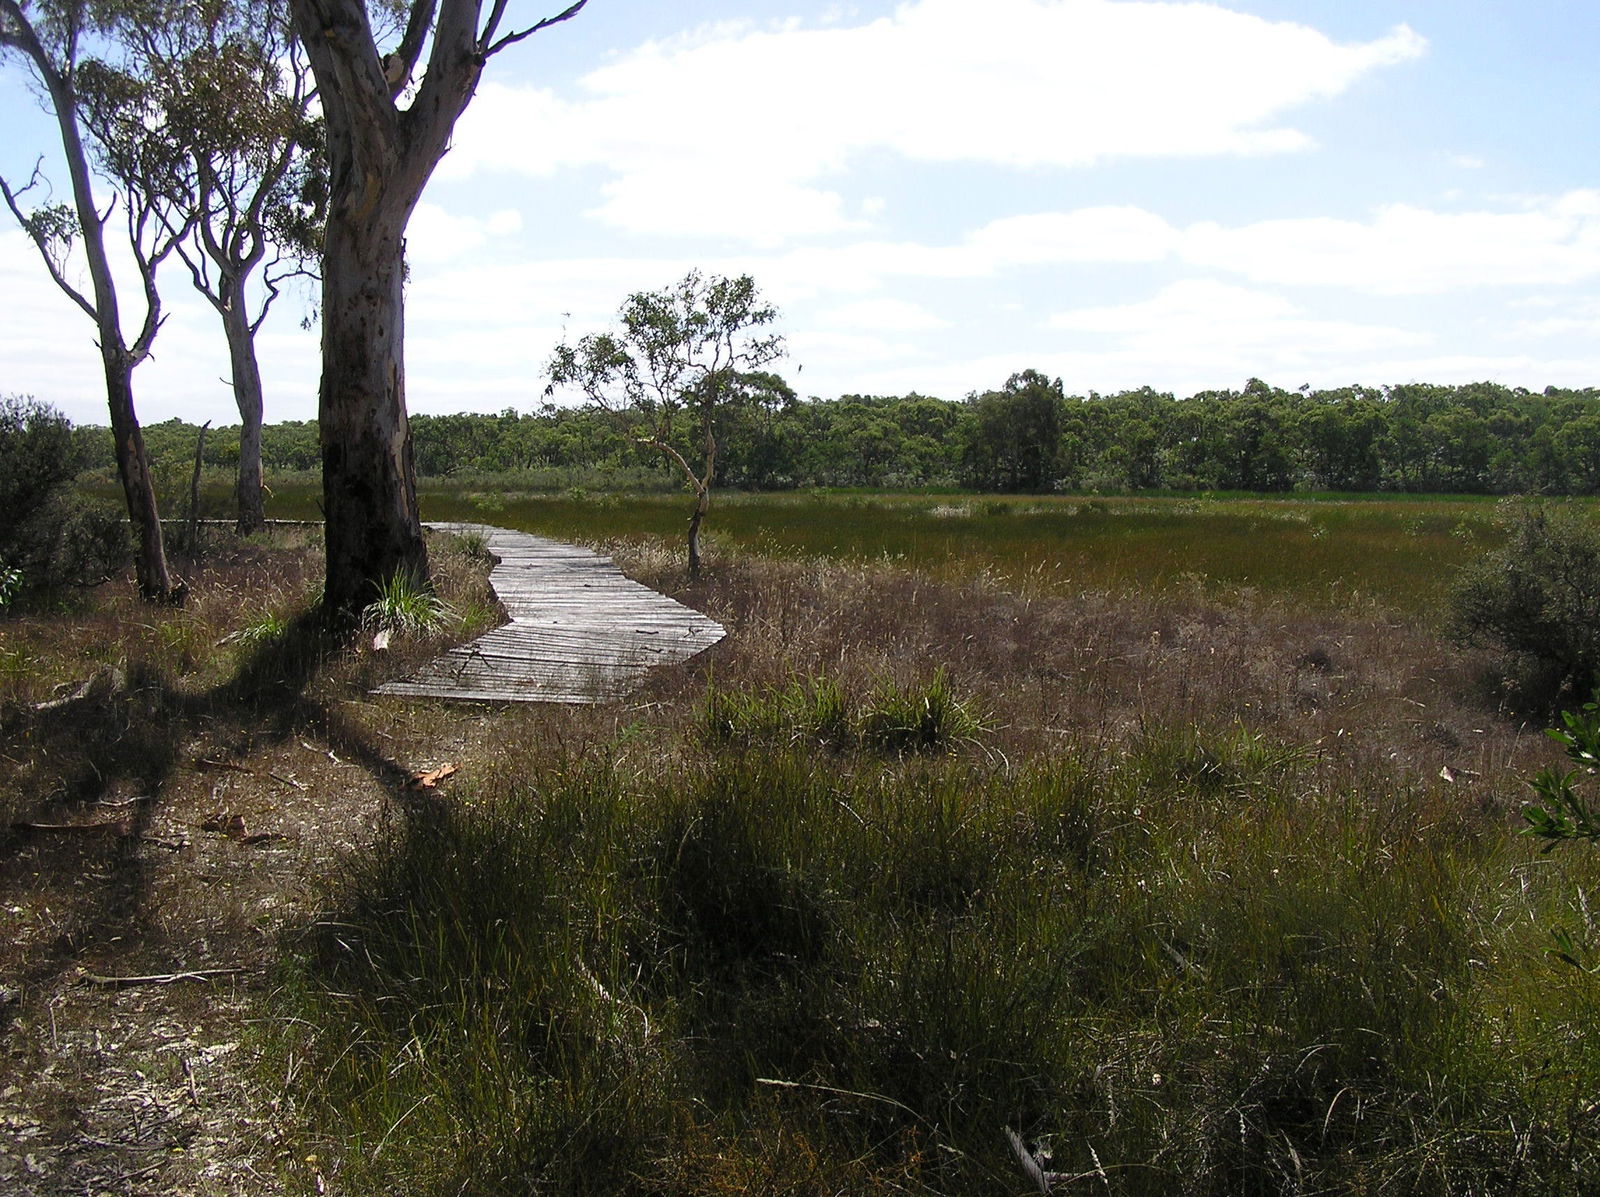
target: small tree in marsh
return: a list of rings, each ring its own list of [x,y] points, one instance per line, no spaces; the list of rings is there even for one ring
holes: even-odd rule
[[[719,412],[747,395],[740,376],[760,369],[784,353],[782,336],[764,331],[778,318],[777,310],[762,302],[755,284],[748,274],[733,279],[690,271],[678,284],[660,291],[635,293],[621,306],[618,331],[585,335],[576,345],[558,345],[550,362],[548,395],[560,386],[574,386],[596,405],[624,414],[633,421],[635,440],[662,454],[678,469],[695,498],[687,535],[689,571],[695,577],[701,569],[700,532],[709,507],[717,460],[716,424]],[[698,465],[675,443],[680,426],[687,419],[699,444]]]

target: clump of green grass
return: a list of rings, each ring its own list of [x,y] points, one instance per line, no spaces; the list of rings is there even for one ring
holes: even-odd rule
[[[733,753],[684,756],[671,776],[629,768],[636,741],[595,744],[587,754],[530,751],[477,792],[410,825],[362,865],[298,960],[293,1050],[305,1053],[309,1101],[353,1191],[706,1193],[766,1157],[773,1187],[1013,1194],[1023,1186],[1000,1129],[1053,1142],[1055,1171],[1113,1179],[1116,1192],[1501,1191],[1515,1183],[1543,1192],[1600,1164],[1600,1133],[1573,1120],[1573,1096],[1600,1086],[1600,1053],[1583,1030],[1600,1010],[1592,979],[1545,964],[1546,926],[1576,909],[1600,868],[1530,871],[1524,846],[1431,788],[1371,777],[1319,783],[1313,754],[1241,734],[1152,727],[1116,757],[1067,751],[1012,769],[981,759],[851,750],[824,757],[780,734]]]
[[[473,529],[468,529],[454,534],[452,538],[455,548],[468,559],[481,565],[492,564],[493,556],[489,548],[488,538],[483,532]]]
[[[986,724],[976,712],[971,702],[958,697],[952,687],[946,671],[941,665],[925,685],[905,689],[888,682],[881,684],[873,701],[859,716],[860,735],[864,743],[885,750],[897,752],[915,751],[924,752],[950,751],[961,745],[976,743]]]
[[[958,697],[944,667],[938,667],[926,683],[906,687],[885,678],[866,699],[848,697],[838,680],[828,675],[791,679],[785,687],[760,689],[710,687],[700,703],[699,722],[708,741],[715,744],[766,743],[810,744],[841,750],[858,745],[883,752],[947,752],[978,743],[987,725],[971,700]]]
[[[457,612],[425,581],[401,569],[391,575],[380,587],[379,597],[363,611],[362,626],[372,632],[386,631],[399,636],[422,637],[439,632],[457,618]]]
[[[282,612],[273,610],[262,612],[250,619],[231,636],[232,640],[248,648],[281,639],[288,630],[289,622]]]

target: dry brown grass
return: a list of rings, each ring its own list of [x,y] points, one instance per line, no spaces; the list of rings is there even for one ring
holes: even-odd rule
[[[1123,746],[1145,733],[1187,729],[1209,734],[1236,728],[1316,749],[1327,761],[1427,781],[1449,768],[1467,801],[1508,812],[1521,808],[1530,771],[1552,757],[1538,726],[1498,706],[1491,655],[1464,652],[1424,621],[1400,619],[1380,609],[1365,617],[1310,615],[1256,597],[1089,592],[1070,597],[1026,597],[998,585],[934,583],[912,570],[820,560],[794,563],[735,554],[716,561],[705,582],[691,584],[672,554],[626,543],[608,546],[629,572],[726,622],[734,634],[695,666],[727,687],[780,689],[793,678],[829,674],[857,692],[886,676],[907,684],[942,666],[994,716],[996,745],[1016,760],[1069,745]]]
[[[1216,745],[1245,738],[1254,751],[1294,755],[1287,776],[1306,801],[1343,792],[1410,794],[1393,818],[1423,820],[1431,837],[1496,839],[1511,831],[1526,777],[1554,754],[1536,730],[1498,713],[1481,659],[1463,655],[1423,624],[1382,614],[1313,617],[1248,594],[1103,592],[1045,595],[997,577],[945,583],[897,566],[723,554],[690,584],[675,547],[610,545],[627,571],[727,623],[729,640],[686,668],[662,673],[631,701],[605,708],[479,707],[370,698],[367,689],[437,647],[425,642],[322,658],[308,645],[299,659],[278,641],[263,658],[233,634],[266,612],[291,614],[315,584],[313,545],[242,546],[196,571],[190,608],[156,612],[111,593],[67,615],[34,615],[0,625],[0,650],[29,663],[5,677],[0,805],[7,820],[123,823],[99,833],[0,832],[0,1034],[11,1074],[33,1078],[0,1105],[30,1131],[48,1175],[0,1174],[57,1194],[115,1182],[160,1157],[151,1182],[165,1192],[310,1188],[349,1164],[293,1103],[315,1099],[319,1081],[293,1047],[266,1053],[278,1073],[238,1066],[256,1051],[244,1020],[286,1008],[268,989],[284,927],[314,932],[329,879],[406,824],[408,774],[450,760],[463,765],[461,801],[489,802],[598,769],[640,793],[712,766],[695,721],[707,682],[754,693],[825,674],[853,694],[925,681],[942,666],[994,725],[970,761],[974,783],[1023,775],[1034,761],[1142,759],[1189,783],[1218,767]],[[640,1185],[669,1193],[935,1191],[953,1164],[946,1148],[909,1130],[877,1155],[842,1160],[830,1119],[851,1100],[808,1104],[778,1091],[731,1122],[698,1108],[675,1116],[675,1148],[658,1156]],[[1170,1044],[1118,1041],[1104,1081],[1143,1094]],[[213,985],[97,989],[82,977],[211,967],[245,970]],[[441,549],[434,557],[450,600],[492,621],[477,565]],[[108,666],[121,672],[77,703],[35,711]],[[1314,868],[1321,848],[1283,831],[1285,868]],[[169,1128],[139,1141],[124,1113],[143,1100]],[[235,815],[256,842],[227,833]],[[861,776],[898,766],[865,762]],[[998,1192],[1016,1177],[992,1174]]]

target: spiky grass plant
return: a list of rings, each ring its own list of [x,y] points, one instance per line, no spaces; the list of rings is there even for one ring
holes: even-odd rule
[[[382,583],[378,598],[363,611],[362,626],[370,632],[388,632],[393,635],[418,638],[438,633],[457,618],[456,610],[435,592],[424,580],[405,570],[398,570]]]
[[[885,752],[948,752],[978,743],[987,726],[971,699],[958,698],[944,668],[940,666],[926,683],[902,686],[887,678],[880,680],[866,699],[849,697],[836,677],[826,674],[813,677],[791,677],[783,687],[757,689],[709,687],[699,706],[698,721],[709,743],[728,745],[763,743],[805,744],[841,750],[857,746]]]

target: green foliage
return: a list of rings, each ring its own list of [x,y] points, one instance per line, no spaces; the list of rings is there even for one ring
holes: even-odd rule
[[[1579,709],[1561,712],[1563,727],[1547,729],[1547,734],[1562,745],[1569,759],[1577,768],[1564,772],[1548,767],[1541,769],[1531,784],[1540,801],[1525,808],[1524,816],[1529,825],[1522,833],[1546,841],[1545,852],[1561,843],[1576,840],[1600,841],[1600,816],[1579,788],[1579,782],[1587,782],[1591,788],[1596,772],[1600,770],[1600,694]]]
[[[73,431],[67,418],[53,408],[22,396],[0,396],[0,508],[7,516],[0,524],[0,569],[8,570],[7,601],[26,590],[45,590],[67,585],[86,585],[102,581],[126,562],[128,533],[118,513],[86,502],[71,490],[78,463]]]
[[[1571,507],[1517,505],[1501,512],[1506,542],[1463,570],[1451,597],[1451,622],[1456,635],[1465,642],[1492,644],[1550,671],[1556,681],[1589,689],[1600,679],[1600,529],[1590,512]]]
[[[1035,371],[1021,371],[1000,389],[964,402],[915,394],[802,400],[775,374],[756,369],[731,378],[714,421],[716,486],[760,490],[824,487],[1143,491],[1359,492],[1600,494],[1600,388],[1538,392],[1481,385],[1287,392],[1253,381],[1240,391],[1203,392],[1183,399],[1146,388],[1110,395],[1062,396]],[[516,475],[502,484],[479,483],[485,489],[669,489],[678,485],[677,468],[606,409],[546,405],[534,411],[412,417],[418,476]],[[316,426],[308,420],[266,426],[262,461],[275,471],[314,471],[320,460]],[[193,453],[195,428],[146,428],[152,455]],[[206,463],[221,468],[237,463],[238,430],[219,427],[207,443]],[[690,461],[702,447],[694,422],[679,417],[669,443]],[[110,441],[102,435],[92,452],[109,469]],[[1054,395],[1055,411],[1039,400]]]
[[[636,437],[673,460],[693,484],[708,485],[715,467],[716,419],[721,409],[745,398],[740,376],[760,369],[783,353],[783,337],[762,331],[777,319],[777,310],[763,302],[751,277],[706,277],[692,270],[679,283],[659,291],[634,293],[622,304],[615,331],[585,335],[574,345],[558,345],[548,366],[549,388],[570,387],[599,408],[628,415],[632,419]],[[697,475],[676,443],[680,413],[690,413],[690,444],[704,448],[704,467]]]
[[[417,637],[426,636],[439,631],[458,617],[451,605],[436,594],[426,582],[403,570],[392,574],[381,586],[378,599],[364,609],[362,616],[362,626],[370,631],[387,631],[395,635]]]
[[[859,747],[887,753],[947,753],[978,742],[987,725],[970,700],[958,698],[943,666],[926,683],[905,687],[885,678],[866,699],[851,699],[835,678],[826,675],[793,679],[782,689],[751,690],[710,687],[699,705],[698,721],[708,743],[739,746],[784,744],[820,746],[840,751]]]
[[[1037,371],[1027,370],[1011,376],[1000,391],[986,393],[973,399],[973,424],[966,451],[965,477],[977,489],[1011,491],[1043,491],[1053,489],[1057,481],[1065,398],[1060,380],[1051,381]]]

